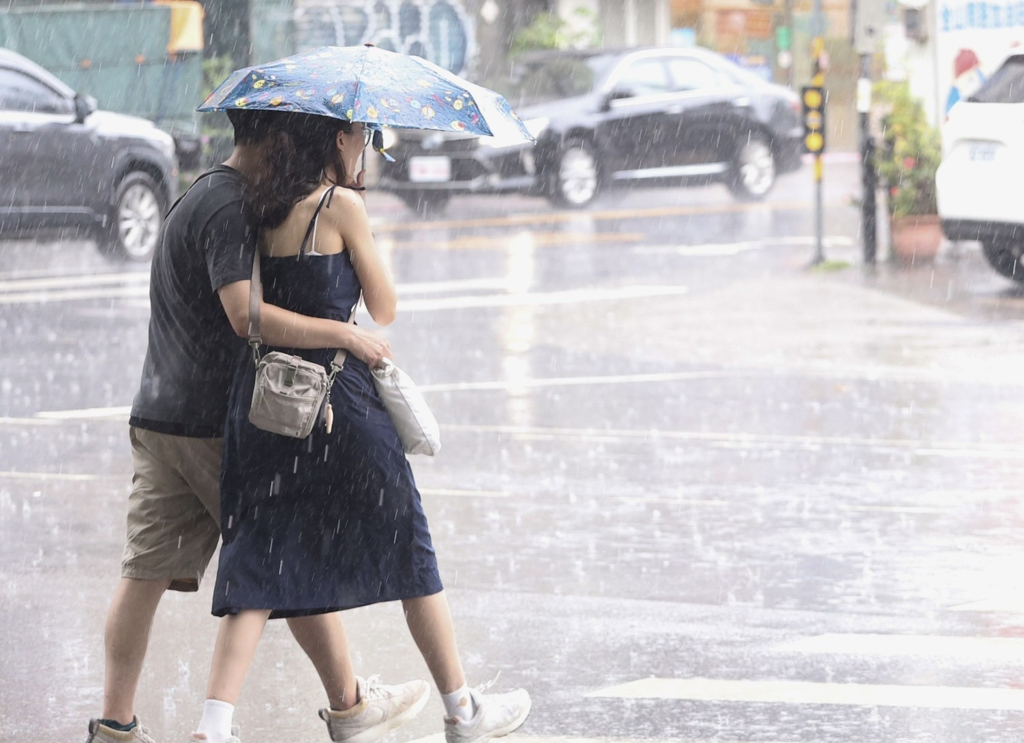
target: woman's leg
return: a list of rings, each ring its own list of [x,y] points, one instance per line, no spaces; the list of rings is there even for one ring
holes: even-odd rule
[[[356,678],[352,664],[346,635],[340,613],[287,619],[290,630],[303,650],[314,664],[328,697],[330,708],[339,711],[351,708],[357,703],[357,693]]]
[[[190,740],[220,743],[231,738],[232,718],[244,679],[256,651],[258,643],[270,614],[270,610],[245,610],[236,615],[222,617],[214,652],[202,718]]]
[[[233,705],[237,702],[244,679],[255,653],[260,638],[270,614],[270,610],[245,610],[236,615],[230,615],[222,618],[216,643],[208,685],[207,698],[229,703]]]
[[[449,694],[462,688],[466,682],[463,666],[459,657],[452,617],[445,593],[442,591],[433,595],[419,598],[403,600],[403,607],[409,629],[431,673],[438,688],[442,694]]]

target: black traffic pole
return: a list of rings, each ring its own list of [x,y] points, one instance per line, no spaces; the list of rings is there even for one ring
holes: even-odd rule
[[[860,58],[861,66],[861,75],[858,81],[858,94],[857,99],[860,124],[860,137],[862,164],[862,230],[863,258],[866,265],[874,265],[877,257],[877,212],[876,195],[878,179],[874,163],[875,146],[870,127],[871,87],[871,56],[863,53]]]

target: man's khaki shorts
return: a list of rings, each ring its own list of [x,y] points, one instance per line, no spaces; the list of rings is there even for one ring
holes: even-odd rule
[[[122,560],[122,577],[150,580],[171,580],[170,590],[196,591],[217,545],[220,534],[219,488],[223,440],[173,436],[131,426],[130,431],[134,471],[127,521],[127,540]]]

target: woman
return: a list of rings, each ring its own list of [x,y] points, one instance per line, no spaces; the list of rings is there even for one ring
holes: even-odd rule
[[[334,419],[332,431],[320,426],[305,440],[283,437],[254,428],[247,419],[255,372],[251,358],[240,361],[234,381],[226,431],[221,493],[223,542],[212,613],[223,617],[210,676],[207,705],[234,705],[267,618],[305,616],[401,599],[410,630],[444,699],[447,743],[476,743],[513,732],[530,711],[530,698],[524,690],[490,696],[467,687],[449,611],[419,494],[396,432],[374,388],[369,367],[350,353],[329,394]],[[384,326],[395,319],[397,299],[390,273],[376,250],[361,193],[363,176],[357,165],[368,140],[362,124],[308,116],[292,135],[292,163],[315,163],[319,182],[275,224],[276,206],[265,207],[260,242],[262,277],[266,301],[310,315],[347,321],[361,295],[373,320]],[[372,695],[408,701],[416,689],[366,685],[349,673],[346,702],[321,712],[333,740],[366,743],[374,738],[363,732],[353,737],[348,716]],[[291,180],[275,191],[285,195],[310,179],[309,167],[299,166]],[[299,354],[329,368],[334,349]],[[216,725],[221,740],[230,735],[230,716]],[[220,743],[201,723],[199,740]],[[312,226],[311,245],[302,245]]]

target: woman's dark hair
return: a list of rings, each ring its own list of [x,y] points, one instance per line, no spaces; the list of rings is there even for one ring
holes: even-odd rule
[[[293,207],[318,187],[325,165],[332,165],[343,184],[345,176],[344,168],[335,144],[337,132],[352,133],[352,125],[348,122],[328,117],[277,111],[229,110],[228,117],[235,129],[235,145],[253,145],[266,144],[264,162],[247,181],[245,192],[246,201],[256,215],[261,227],[274,228],[283,222]]]

